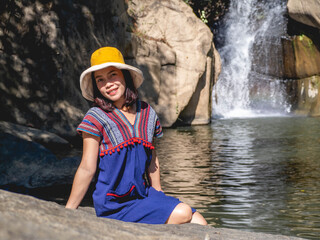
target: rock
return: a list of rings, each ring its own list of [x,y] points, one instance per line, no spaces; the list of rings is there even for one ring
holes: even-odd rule
[[[82,207],[77,210],[66,209],[62,206],[52,202],[48,202],[31,197],[0,190],[0,239],[6,240],[13,239],[17,240],[32,239],[45,239],[49,240],[60,239],[58,240],[81,239],[89,240],[98,239],[152,239],[170,239],[168,240],[181,239],[191,240],[200,239],[235,239],[242,240],[246,239],[259,240],[257,239],[266,240],[299,239],[299,238],[259,233],[254,233],[222,228],[217,229],[209,226],[202,226],[194,224],[174,225],[154,225],[129,223],[103,218],[96,218],[93,208],[84,208]]]
[[[315,0],[307,1],[309,2],[298,0],[289,0],[287,4],[289,16],[291,17],[288,23],[288,33],[290,37],[282,39],[283,49],[284,77],[291,80],[287,81],[288,97],[292,104],[292,112],[304,116],[320,116],[319,80],[320,70],[320,43],[319,39],[320,35],[320,2]]]
[[[310,38],[305,35],[298,36],[294,36],[289,38],[282,38],[283,50],[284,74],[284,78],[305,78],[310,77],[316,75],[320,75],[320,51]]]
[[[72,157],[59,159],[49,150],[39,143],[42,143],[56,151],[63,151],[63,149],[69,148],[69,143],[65,140],[51,133],[21,126],[4,122],[0,122],[0,185],[15,185],[30,188],[49,186],[56,184],[62,184],[71,183],[77,167],[80,162],[80,157]]]
[[[79,90],[78,76],[84,67],[83,57],[87,55],[88,48],[91,44],[89,38],[92,28],[91,18],[85,14],[87,7],[64,1],[49,1],[43,2],[39,1],[27,2],[6,1],[0,11],[0,45],[3,50],[0,59],[0,76],[2,80],[0,86],[1,100],[0,104],[2,111],[1,120],[7,121],[27,126],[49,130],[63,136],[74,137],[76,134],[74,130],[88,107],[87,103],[82,97]],[[80,41],[79,31],[84,34]]]
[[[289,15],[291,18],[297,21],[316,28],[320,29],[320,13],[319,15],[320,9],[320,2],[317,0],[310,0],[306,2],[305,0],[288,0],[287,6]]]
[[[312,77],[301,79],[291,81],[291,82],[288,88],[288,93],[291,98],[293,112],[298,115],[305,116],[320,116],[320,76],[312,76]]]
[[[0,132],[3,132],[17,137],[23,139],[27,141],[33,141],[40,144],[49,149],[52,151],[62,151],[70,148],[70,145],[68,141],[60,137],[55,134],[50,132],[20,125],[2,121],[0,121]]]
[[[216,51],[212,42],[212,34],[210,30],[200,19],[196,18],[191,8],[182,1],[178,0],[160,1],[155,1],[137,0],[129,2],[129,13],[136,21],[136,26],[134,30],[135,37],[133,47],[135,54],[135,61],[131,62],[138,65],[143,71],[146,77],[146,81],[140,88],[141,97],[148,102],[154,107],[161,119],[162,125],[167,126],[171,126],[176,122],[178,118],[184,123],[190,124],[209,123],[211,115],[210,99],[211,89],[214,81],[213,76],[216,76],[214,65],[220,61],[215,59],[220,55],[213,53]]]

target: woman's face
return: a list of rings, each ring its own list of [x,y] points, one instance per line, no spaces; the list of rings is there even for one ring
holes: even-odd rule
[[[126,89],[126,85],[124,77],[122,73],[118,68],[114,67],[111,66],[94,72],[94,76],[96,83],[98,89],[104,97],[113,102],[114,105],[118,108],[122,106],[125,100],[124,94]]]

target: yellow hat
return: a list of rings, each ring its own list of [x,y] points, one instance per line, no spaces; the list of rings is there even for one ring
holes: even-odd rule
[[[117,48],[111,47],[102,47],[95,51],[91,56],[91,67],[87,69],[81,74],[80,79],[80,86],[83,97],[90,101],[94,101],[92,81],[91,78],[91,73],[98,70],[112,66],[117,68],[121,70],[122,69],[128,70],[130,72],[135,88],[138,88],[142,83],[144,79],[143,74],[138,68],[125,64],[124,59],[121,53]]]

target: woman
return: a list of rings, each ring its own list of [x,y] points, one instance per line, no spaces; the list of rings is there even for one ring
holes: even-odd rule
[[[146,103],[139,100],[136,89],[143,83],[143,73],[138,69],[125,63],[122,55],[117,48],[109,47],[104,47],[95,51],[91,57],[91,66],[80,75],[80,84],[83,96],[88,100],[94,102],[94,107],[90,108],[77,130],[83,136],[83,153],[81,162],[75,176],[70,196],[65,208],[77,208],[84,196],[95,174],[97,165],[99,165],[99,174],[93,196],[93,201],[97,216],[110,218],[130,222],[157,224],[166,223],[170,224],[195,223],[206,225],[206,220],[194,209],[174,198],[164,194],[161,188],[159,163],[153,144],[153,137],[162,137],[162,129],[158,118],[154,110]]]

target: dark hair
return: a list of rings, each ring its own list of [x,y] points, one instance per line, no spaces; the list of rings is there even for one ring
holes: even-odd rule
[[[133,83],[132,77],[129,71],[127,70],[121,70],[125,80],[126,85],[126,89],[124,94],[125,96],[125,101],[124,106],[127,107],[133,106],[136,102],[138,98],[138,92]],[[113,110],[114,108],[113,102],[109,100],[103,96],[102,95],[98,89],[96,83],[94,76],[94,72],[93,71],[91,75],[92,81],[93,91],[94,101],[92,105],[92,106],[97,107],[97,106],[104,110],[104,111],[109,112]]]

